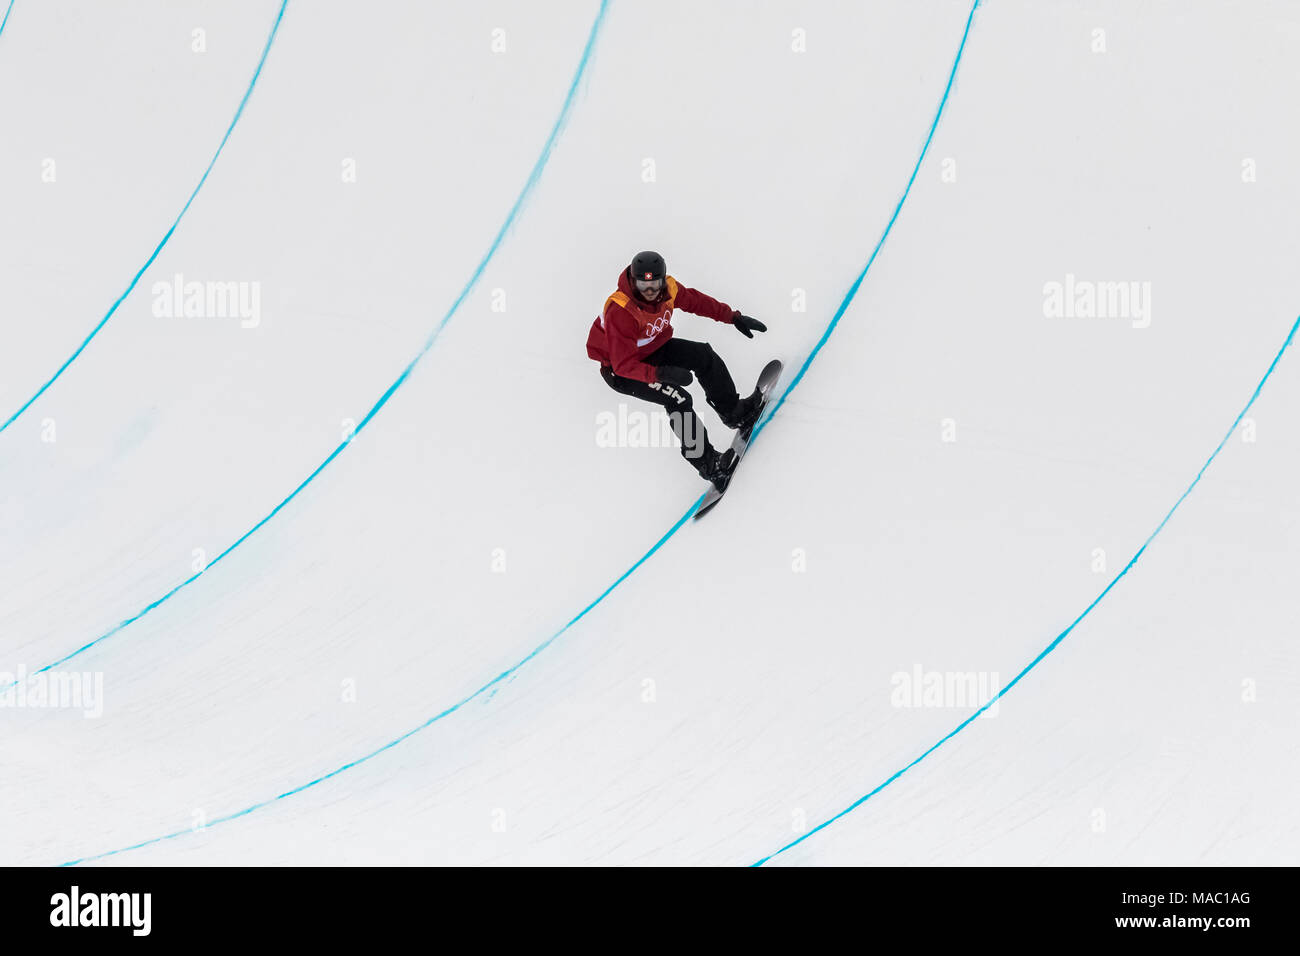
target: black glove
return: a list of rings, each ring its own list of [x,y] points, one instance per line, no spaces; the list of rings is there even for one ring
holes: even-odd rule
[[[681,387],[686,387],[692,384],[693,380],[692,374],[688,369],[672,366],[661,366],[657,368],[656,382]]]
[[[738,311],[733,314],[733,323],[738,330],[748,338],[753,338],[753,331],[765,332],[768,328],[760,321],[744,315]]]

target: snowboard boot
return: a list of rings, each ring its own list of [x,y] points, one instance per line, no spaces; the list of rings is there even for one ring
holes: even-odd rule
[[[756,388],[751,395],[738,401],[728,416],[723,416],[723,423],[728,427],[743,432],[753,428],[757,421],[762,409],[762,392]]]
[[[737,462],[736,452],[730,447],[721,453],[710,447],[707,453],[703,455],[701,463],[697,469],[701,477],[713,484],[720,491],[724,491]]]

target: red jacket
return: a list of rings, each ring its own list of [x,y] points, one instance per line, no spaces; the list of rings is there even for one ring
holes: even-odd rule
[[[657,381],[655,366],[646,363],[642,360],[672,338],[671,316],[676,308],[728,324],[733,324],[734,309],[705,294],[679,284],[672,276],[666,277],[666,295],[653,305],[645,303],[636,296],[625,269],[618,281],[618,291],[608,296],[601,314],[592,325],[587,341],[587,354],[605,366],[610,366],[616,375],[652,384]]]

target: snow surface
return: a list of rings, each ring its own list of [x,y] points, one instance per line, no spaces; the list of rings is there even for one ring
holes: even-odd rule
[[[970,13],[969,2],[659,2],[649,20],[631,3],[289,1],[246,108],[178,228],[88,348],[0,437],[0,671],[38,670],[109,634],[55,670],[103,676],[103,716],[72,708],[0,707],[0,863],[49,864],[92,858],[120,864],[748,864],[771,855],[885,782],[973,714],[974,706],[897,707],[895,674],[978,672],[1005,685],[1091,604],[1152,534],[1242,411],[1300,314],[1300,134],[1300,10],[1293,3],[981,3],[932,143],[886,242],[829,339],[754,446],[728,498],[704,522],[686,522],[596,606],[564,628],[676,526],[704,489],[671,448],[601,447],[596,421],[619,404],[583,351],[587,328],[632,252],[659,248],[676,276],[769,324],[752,342],[703,318],[676,316],[677,335],[711,341],[743,384],[776,355],[793,376],[822,336],[893,216],[939,108]],[[1300,857],[1297,787],[1300,358],[1290,349],[1202,479],[1134,565],[1063,641],[983,716],[857,808],[776,856],[771,864],[1295,864]],[[0,38],[0,322],[0,421],[24,405],[104,317],[173,224],[229,127],[279,14],[280,0],[17,3]],[[245,535],[316,469],[421,351],[496,241],[563,111],[581,62],[583,71],[538,178],[473,286],[393,397],[313,481],[220,562],[134,622],[113,632]],[[1150,282],[1151,321],[1044,316],[1045,283],[1079,280]],[[174,278],[259,283],[261,319],[155,316],[153,285]]]

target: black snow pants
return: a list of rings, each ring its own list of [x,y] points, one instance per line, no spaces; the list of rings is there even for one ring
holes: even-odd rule
[[[709,443],[706,430],[694,411],[690,394],[685,389],[665,383],[646,383],[616,375],[609,366],[601,366],[601,375],[609,386],[620,393],[658,404],[667,410],[673,430],[680,442],[682,455],[699,472],[705,469],[715,453]],[[706,400],[724,420],[728,418],[740,400],[732,378],[723,361],[709,344],[674,338],[642,359],[648,364],[656,366],[676,366],[690,370],[704,389]]]

